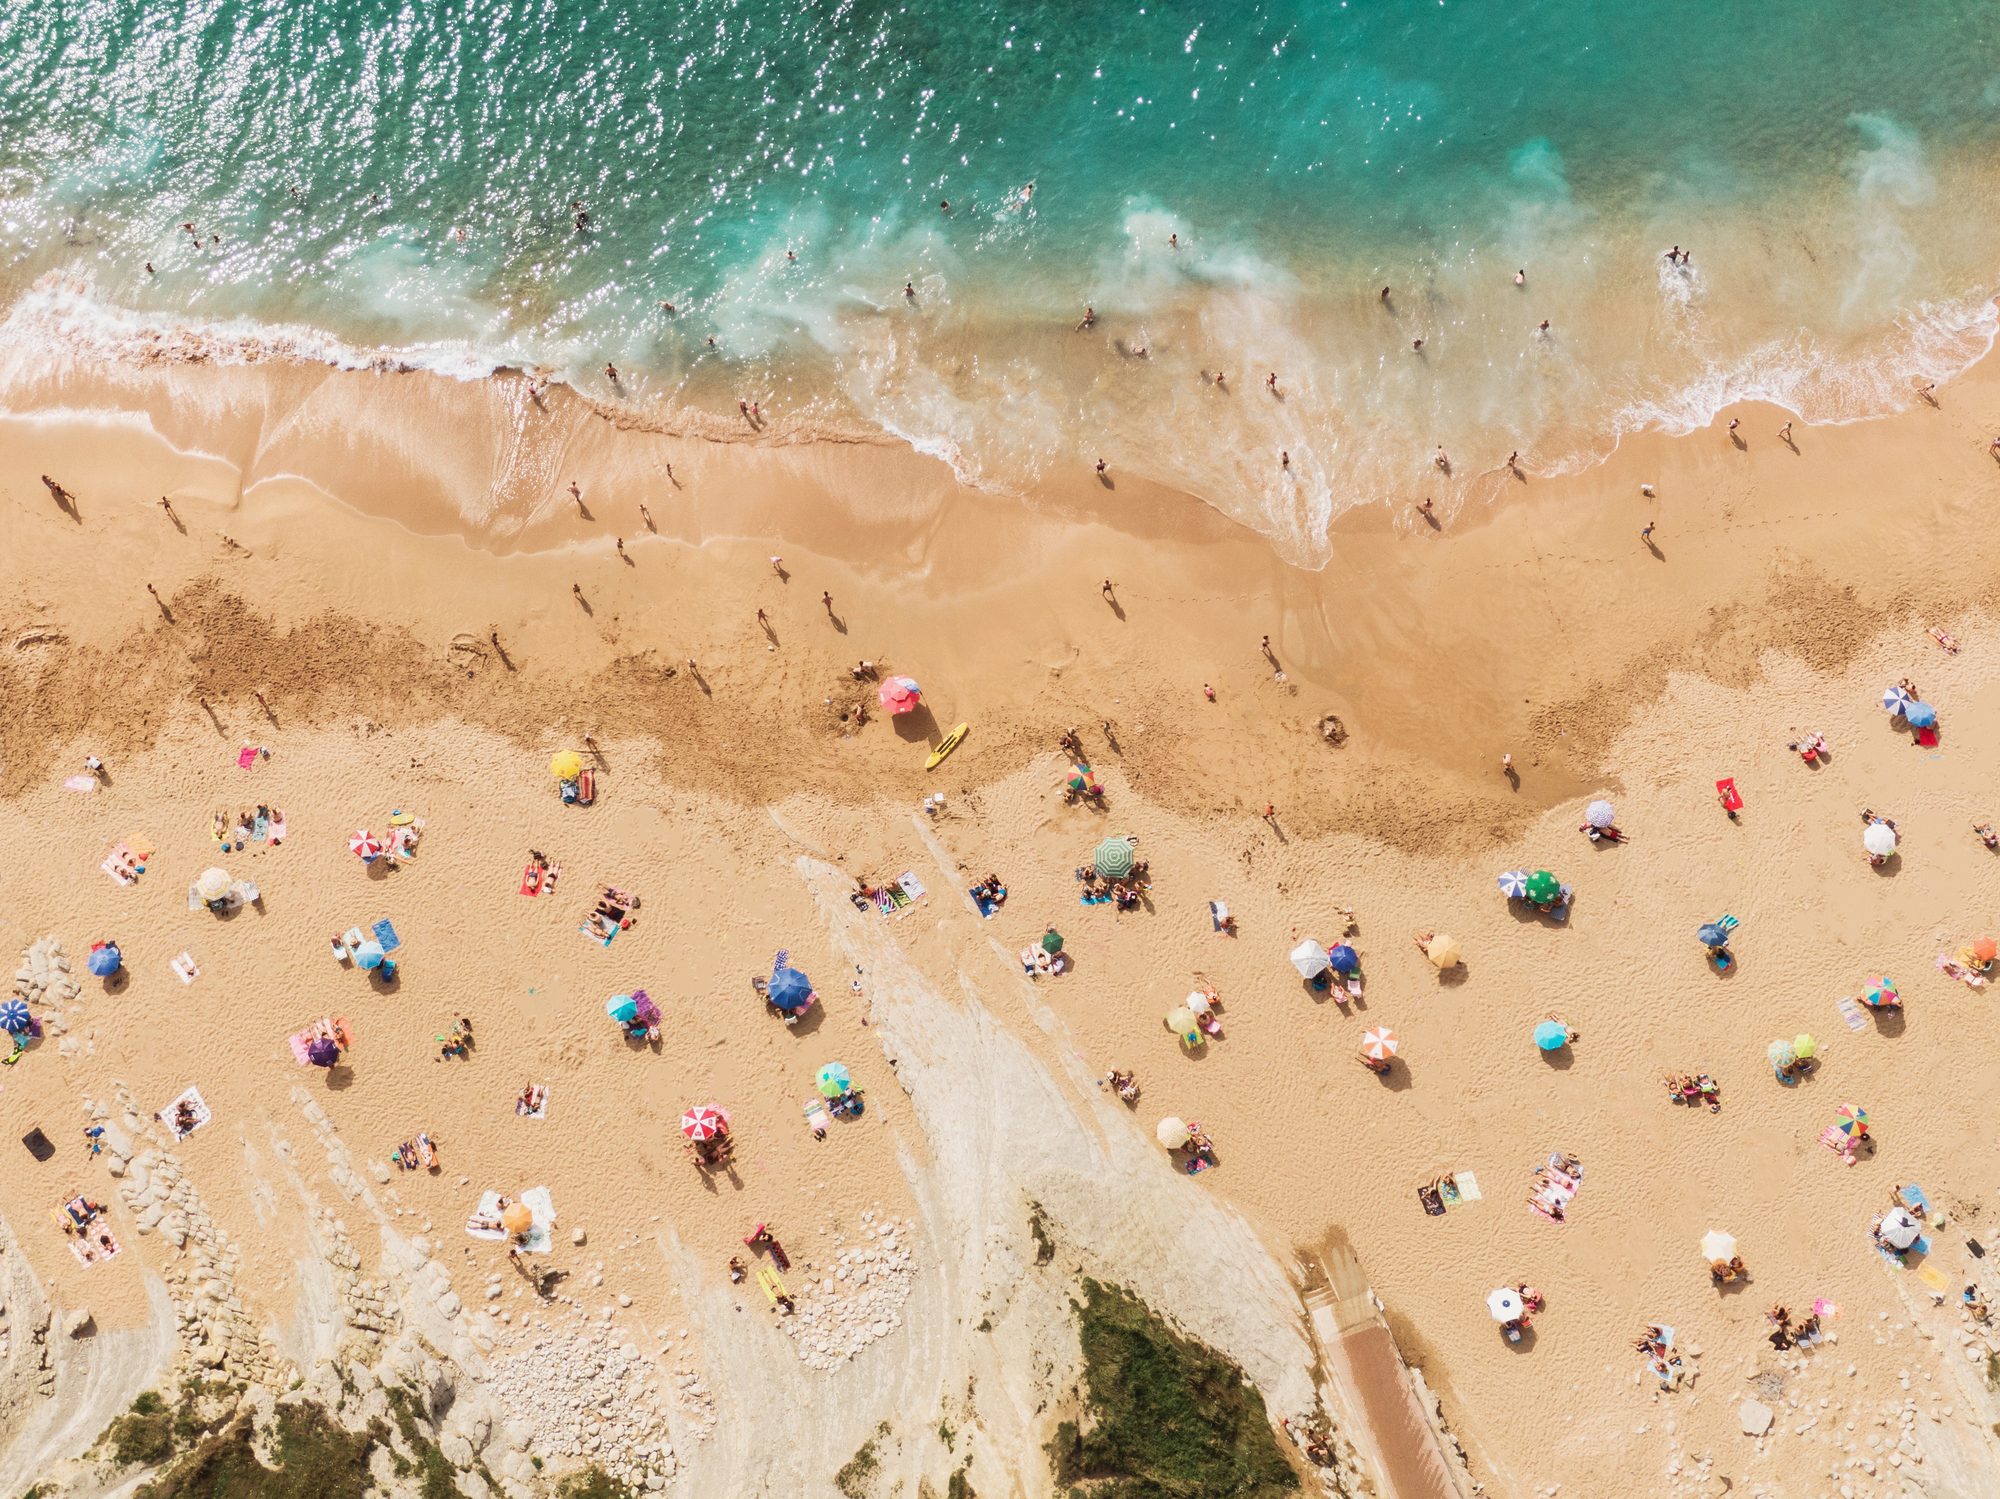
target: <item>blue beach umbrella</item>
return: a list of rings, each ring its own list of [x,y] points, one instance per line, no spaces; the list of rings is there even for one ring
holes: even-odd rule
[[[629,993],[611,996],[606,1005],[606,1013],[608,1017],[622,1024],[630,1024],[637,1016],[637,1003]]]
[[[27,1004],[16,996],[0,1003],[0,1029],[17,1035],[29,1033],[32,1024],[31,1017]]]
[[[1508,899],[1525,899],[1529,874],[1524,868],[1505,872],[1498,876],[1499,888]]]
[[[1717,948],[1727,945],[1728,935],[1719,924],[1709,923],[1698,928],[1697,940],[1707,947]]]
[[[1893,714],[1900,714],[1915,700],[1914,696],[1899,685],[1886,690],[1882,699],[1882,707]]]
[[[385,951],[379,943],[371,939],[361,943],[355,951],[355,961],[362,970],[374,970],[381,966],[385,958]]]
[[[88,957],[88,970],[93,976],[107,977],[117,972],[122,965],[122,955],[116,943],[108,942],[93,948]]]
[[[1545,1020],[1537,1024],[1532,1034],[1535,1043],[1543,1052],[1552,1052],[1560,1049],[1567,1044],[1567,1028],[1562,1023],[1551,1020]]]
[[[1933,727],[1937,720],[1936,710],[1930,704],[1920,701],[1916,701],[1909,704],[1904,712],[1905,719],[1914,728],[1923,729]]]
[[[851,1076],[847,1067],[839,1063],[828,1063],[818,1069],[815,1080],[817,1088],[823,1097],[830,1099],[839,1098],[851,1090]]]
[[[767,996],[771,1004],[788,1013],[803,1012],[815,997],[811,982],[804,973],[781,961],[775,965],[767,990]]]
[[[1333,946],[1328,952],[1329,965],[1336,971],[1343,974],[1352,973],[1358,968],[1358,954],[1351,946],[1344,944]]]

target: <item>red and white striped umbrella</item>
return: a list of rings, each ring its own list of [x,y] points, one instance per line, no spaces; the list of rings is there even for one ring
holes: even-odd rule
[[[351,837],[349,847],[352,852],[365,861],[370,861],[381,854],[382,846],[368,830],[360,829]]]
[[[681,1127],[684,1136],[693,1141],[705,1141],[725,1132],[728,1125],[727,1115],[717,1108],[709,1105],[698,1105],[688,1109],[682,1116]]]
[[[1385,1061],[1397,1054],[1400,1044],[1395,1032],[1385,1027],[1378,1027],[1365,1031],[1360,1043],[1362,1054],[1372,1061]]]

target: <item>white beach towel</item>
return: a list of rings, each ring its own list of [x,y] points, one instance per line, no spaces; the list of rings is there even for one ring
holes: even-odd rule
[[[197,1087],[191,1086],[179,1095],[155,1116],[164,1123],[177,1138],[182,1139],[212,1120],[212,1113]],[[177,1128],[174,1123],[179,1104],[185,1100],[193,1105],[193,1124],[184,1132]]]

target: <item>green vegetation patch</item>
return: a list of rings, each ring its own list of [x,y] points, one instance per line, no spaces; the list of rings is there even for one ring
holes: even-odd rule
[[[147,1390],[138,1395],[127,1412],[116,1418],[107,1430],[106,1437],[114,1460],[121,1466],[157,1466],[167,1461],[176,1450],[174,1417],[158,1392]]]
[[[1075,1499],[1271,1499],[1297,1491],[1298,1479],[1276,1443],[1260,1393],[1244,1382],[1239,1369],[1204,1345],[1181,1336],[1127,1291],[1086,1278],[1079,1313],[1088,1432],[1071,1422],[1063,1422],[1049,1448],[1057,1479]]]
[[[600,1468],[590,1467],[565,1476],[557,1488],[558,1499],[631,1499],[631,1491]]]
[[[317,1406],[283,1406],[278,1409],[271,1446],[276,1468],[266,1467],[254,1453],[252,1427],[247,1413],[237,1415],[167,1471],[138,1490],[137,1499],[363,1499],[373,1486],[367,1462],[373,1447],[387,1440],[388,1431],[379,1425],[360,1433],[349,1433]]]

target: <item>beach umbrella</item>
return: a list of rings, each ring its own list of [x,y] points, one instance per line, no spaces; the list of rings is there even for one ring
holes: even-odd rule
[[[805,974],[783,962],[782,957],[776,964],[767,988],[768,998],[774,1006],[788,1013],[798,1013],[808,1008],[814,996],[811,982]]]
[[[1550,904],[1560,896],[1560,883],[1552,872],[1539,869],[1528,878],[1525,893],[1527,898],[1537,904]]]
[[[1175,1032],[1183,1046],[1191,1048],[1199,1046],[1203,1043],[1203,1035],[1191,1010],[1183,1006],[1170,1011],[1165,1018],[1166,1027]]]
[[[565,750],[554,754],[549,761],[549,770],[552,776],[560,780],[576,780],[580,775],[583,767],[581,757],[577,752]]]
[[[637,1017],[637,1007],[634,998],[626,993],[609,997],[606,1003],[606,1016],[622,1024],[630,1024]]]
[[[1290,960],[1302,979],[1309,980],[1331,967],[1331,959],[1327,949],[1315,941],[1309,939],[1299,944],[1290,954]]]
[[[921,701],[921,687],[913,679],[902,676],[891,676],[883,681],[878,688],[878,702],[894,716],[912,711]]]
[[[340,1053],[339,1045],[330,1038],[320,1037],[314,1039],[307,1045],[306,1052],[308,1061],[312,1065],[323,1068],[331,1068],[338,1062]]]
[[[1738,1246],[1734,1237],[1726,1232],[1711,1229],[1705,1233],[1700,1242],[1700,1251],[1703,1259],[1710,1262],[1731,1260],[1736,1255]]]
[[[502,1226],[509,1235],[517,1237],[527,1235],[533,1229],[533,1212],[524,1202],[515,1201],[508,1204],[502,1211]]]
[[[1864,1107],[1851,1103],[1843,1103],[1836,1108],[1836,1113],[1840,1120],[1838,1127],[1842,1133],[1852,1136],[1858,1134],[1865,1134],[1869,1116]]]
[[[1206,1015],[1212,1012],[1213,1004],[1207,993],[1198,990],[1191,991],[1184,1002],[1187,1008],[1198,1016]]]
[[[1041,946],[1045,953],[1051,956],[1058,955],[1064,948],[1064,939],[1061,934],[1052,929],[1048,929],[1041,940]]]
[[[1916,700],[1910,692],[1899,685],[1888,689],[1883,693],[1882,707],[1893,714],[1900,714],[1912,703]]]
[[[1922,1226],[1903,1208],[1894,1208],[1879,1220],[1879,1231],[1883,1242],[1898,1250],[1907,1250],[1922,1236]]]
[[[0,1003],[0,1029],[16,1035],[29,1033],[32,1025],[32,1019],[27,1004],[17,996]]]
[[[1393,1031],[1386,1027],[1377,1027],[1364,1032],[1360,1045],[1362,1055],[1372,1061],[1384,1062],[1398,1053],[1400,1045],[1399,1039]]]
[[[851,1090],[851,1078],[848,1067],[836,1062],[822,1065],[817,1071],[815,1081],[822,1098],[834,1099],[843,1096]]]
[[[1905,719],[1914,728],[1922,729],[1934,726],[1937,720],[1936,710],[1928,703],[1917,701],[1909,704],[1904,712]]]
[[[1524,1305],[1517,1291],[1507,1286],[1490,1291],[1486,1301],[1489,1311],[1496,1321],[1504,1324],[1519,1320],[1524,1314]]]
[[[1340,944],[1328,949],[1328,964],[1335,972],[1349,975],[1358,969],[1358,953],[1350,945]]]
[[[382,845],[367,829],[359,829],[351,836],[349,844],[350,850],[365,863],[370,863],[382,853]]]
[[[1864,830],[1864,847],[1869,854],[1879,857],[1885,857],[1895,851],[1897,844],[1897,834],[1885,822],[1873,821]]]
[[[1528,878],[1528,873],[1524,868],[1504,872],[1498,876],[1499,888],[1508,899],[1518,899],[1526,897]]]
[[[117,972],[122,965],[122,955],[117,945],[111,941],[93,947],[88,958],[88,970],[93,976],[107,977]]]
[[[1122,837],[1107,838],[1097,846],[1093,860],[1093,867],[1099,876],[1110,879],[1122,879],[1130,875],[1134,865],[1134,849],[1130,840]]]
[[[1726,946],[1728,939],[1728,932],[1717,923],[1706,923],[1697,930],[1697,940],[1705,946],[1715,948]]]
[[[1794,1038],[1793,1045],[1797,1058],[1802,1060],[1811,1059],[1816,1055],[1816,1040],[1811,1034],[1801,1033]]]
[[[1461,953],[1456,939],[1444,934],[1438,934],[1433,936],[1427,947],[1427,955],[1435,967],[1441,971],[1449,970],[1461,961]]]
[[[728,1125],[727,1115],[712,1105],[698,1105],[689,1108],[683,1115],[680,1122],[681,1131],[686,1138],[699,1142],[706,1141],[726,1132]]]
[[[1536,1025],[1532,1033],[1534,1042],[1542,1052],[1555,1052],[1567,1044],[1568,1036],[1567,1027],[1561,1022],[1554,1020],[1543,1020]]]
[[[1167,1116],[1161,1119],[1156,1127],[1156,1139],[1165,1149],[1174,1150],[1184,1147],[1191,1137],[1189,1127],[1179,1117]]]
[[[1798,1059],[1795,1043],[1781,1038],[1772,1042],[1767,1049],[1767,1056],[1772,1066],[1781,1069],[1794,1065]]]
[[[1900,1003],[1900,997],[1890,980],[1885,977],[1869,987],[1863,995],[1863,1002],[1872,1007],[1897,1007]]]
[[[357,964],[362,970],[374,970],[380,968],[385,960],[386,954],[380,943],[371,939],[363,941],[355,950],[354,956]]]
[[[228,872],[218,867],[209,867],[196,878],[195,886],[198,896],[205,902],[219,901],[227,895],[231,881]]]
[[[1608,800],[1599,799],[1591,802],[1586,809],[1586,819],[1589,826],[1600,829],[1612,826],[1615,821],[1615,812],[1612,804]]]
[[[1973,955],[1983,963],[1991,963],[2000,953],[2000,945],[1991,937],[1982,936],[1974,939],[1970,945]]]

